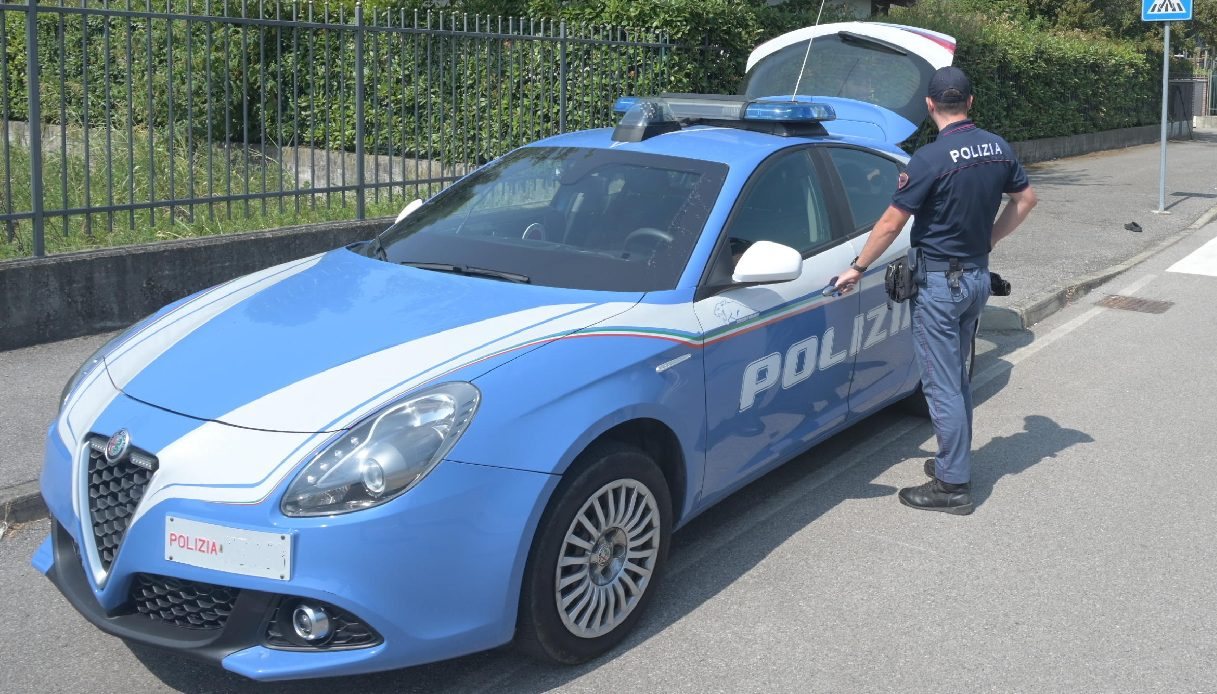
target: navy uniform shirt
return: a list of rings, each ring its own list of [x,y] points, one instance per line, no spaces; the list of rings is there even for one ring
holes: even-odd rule
[[[1003,193],[1016,193],[1027,188],[1030,182],[1009,144],[1001,137],[979,128],[970,120],[965,119],[951,124],[941,131],[937,139],[916,151],[900,178],[891,204],[915,216],[910,238],[912,245],[923,249],[927,257],[939,260],[985,256],[990,252],[992,229]]]

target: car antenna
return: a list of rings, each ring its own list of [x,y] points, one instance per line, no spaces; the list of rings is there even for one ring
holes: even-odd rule
[[[811,46],[815,36],[810,37],[804,59],[793,90],[791,97],[792,102],[797,101],[798,91],[805,70],[810,56]],[[817,15],[814,27],[818,27],[822,14],[826,0],[822,0]]]

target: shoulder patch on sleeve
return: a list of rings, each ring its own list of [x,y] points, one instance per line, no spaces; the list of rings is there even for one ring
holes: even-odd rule
[[[904,189],[909,183],[909,177],[907,172],[903,171],[899,173],[898,180],[897,189],[900,190]]]

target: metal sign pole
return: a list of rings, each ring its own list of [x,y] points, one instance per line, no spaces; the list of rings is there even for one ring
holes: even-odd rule
[[[1159,204],[1156,213],[1161,214],[1169,214],[1165,208],[1165,184],[1167,155],[1168,121],[1169,77],[1170,45],[1170,32],[1171,26],[1170,22],[1164,22],[1165,27],[1164,38],[1164,54],[1163,63],[1161,121],[1160,140],[1160,163]]]

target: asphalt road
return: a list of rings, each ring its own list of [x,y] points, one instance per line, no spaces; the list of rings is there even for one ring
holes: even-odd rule
[[[240,678],[149,649],[126,646],[88,626],[27,562],[47,528],[45,520],[13,530],[0,542],[0,582],[6,625],[0,632],[1,690],[15,692],[330,692],[563,691],[725,692],[780,691],[1217,692],[1217,548],[1212,531],[1217,514],[1217,427],[1217,321],[1213,321],[1217,277],[1167,272],[1169,266],[1217,235],[1213,223],[1029,331],[989,336],[978,362],[974,492],[980,507],[968,518],[912,511],[895,501],[896,488],[921,481],[921,460],[932,447],[930,427],[923,421],[886,411],[744,489],[676,535],[669,574],[637,633],[614,653],[582,668],[548,668],[503,651],[369,677],[256,686]],[[1097,307],[1095,302],[1116,293],[1174,302],[1163,314],[1150,314]]]

